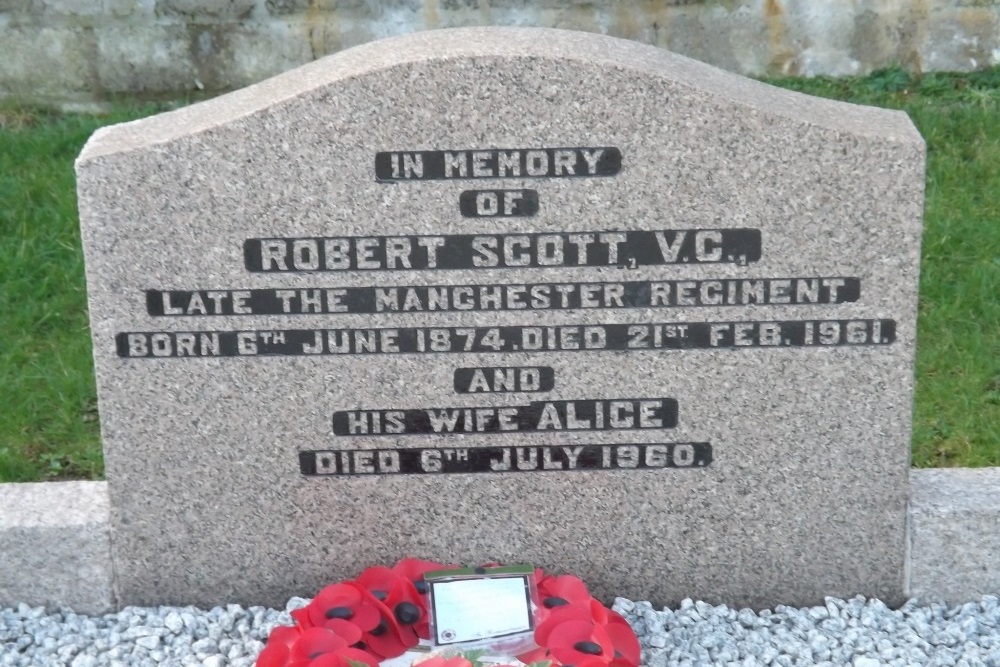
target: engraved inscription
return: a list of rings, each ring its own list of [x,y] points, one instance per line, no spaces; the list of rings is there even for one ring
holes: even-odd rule
[[[529,189],[519,190],[473,190],[465,191],[460,194],[459,201],[460,213],[465,217],[526,217],[535,215],[539,209],[539,200],[537,191]]]
[[[244,241],[244,258],[246,269],[252,272],[312,272],[390,270],[442,270],[551,267],[558,266],[635,266],[682,264],[748,264],[761,258],[761,233],[755,228],[573,232],[476,235],[336,237],[296,238],[255,238]]]
[[[606,177],[617,175],[621,169],[622,158],[620,150],[614,147],[588,147],[584,148],[554,148],[406,151],[377,152],[375,158],[375,175],[378,182],[394,182],[412,180],[506,178]]]
[[[888,345],[895,340],[895,320],[857,320],[815,320],[799,321],[654,323],[569,325],[550,327],[520,326],[486,327],[436,327],[343,329],[302,329],[254,331],[167,332],[123,332],[116,335],[117,356],[133,358],[236,357],[318,355],[549,351],[741,349]]]
[[[190,316],[361,313],[412,313],[460,311],[592,309],[829,304],[855,302],[860,298],[860,280],[853,277],[807,277],[649,281],[439,285],[435,286],[351,287],[342,288],[320,287],[284,289],[165,291],[146,290],[147,313],[154,316]]]
[[[618,147],[588,147],[382,151],[374,155],[375,182],[391,187],[409,182],[458,180],[458,206],[463,234],[417,235],[401,231],[424,227],[400,219],[373,226],[389,235],[283,237],[279,220],[268,237],[243,239],[243,267],[253,274],[341,273],[347,283],[357,271],[467,271],[466,282],[443,284],[439,276],[417,276],[406,282],[392,275],[361,285],[304,284],[301,276],[287,275],[277,286],[256,275],[253,288],[145,290],[146,311],[152,317],[321,316],[320,328],[207,330],[118,332],[115,339],[117,355],[128,359],[176,359],[206,357],[362,356],[412,354],[518,354],[520,359],[498,358],[497,364],[453,368],[452,391],[461,396],[494,394],[472,406],[371,409],[343,403],[329,407],[331,435],[358,443],[372,437],[413,435],[460,442],[468,434],[499,436],[503,434],[672,429],[678,423],[678,401],[673,398],[634,398],[525,401],[514,405],[487,405],[508,394],[545,394],[556,386],[552,366],[531,365],[540,353],[602,351],[627,353],[885,346],[896,341],[896,320],[853,318],[786,320],[773,313],[775,306],[817,306],[856,303],[862,298],[860,276],[747,276],[734,267],[748,267],[762,260],[762,229],[726,225],[746,223],[747,218],[719,219],[714,228],[663,229],[657,221],[615,221],[590,230],[577,219],[560,231],[531,232],[522,227],[541,210],[539,190],[494,181],[489,187],[469,187],[469,179],[604,179],[622,174],[623,158]],[[706,442],[684,443],[405,448],[300,451],[301,474],[316,477],[404,474],[653,469],[706,467],[712,462],[712,446]],[[439,313],[579,310],[578,323],[546,326],[543,312],[525,313],[519,322],[502,326],[430,326],[432,317],[406,328],[398,317]],[[648,322],[653,308],[748,308],[768,315],[758,320]],[[549,282],[521,269],[575,268],[585,280]],[[380,315],[380,326],[333,327],[331,315]],[[594,323],[595,312],[634,309],[638,322]],[[337,222],[311,233],[332,235],[350,227]],[[713,276],[699,273],[700,265],[712,265]],[[473,269],[486,271],[489,278],[480,282]],[[509,218],[485,232],[490,220]],[[598,190],[609,182],[584,184]],[[612,280],[629,275],[643,280]],[[671,267],[654,273],[647,267]]]
[[[652,429],[673,428],[677,425],[678,405],[676,399],[662,398],[638,398],[634,399],[597,399],[562,401],[541,401],[519,406],[368,410],[347,410],[334,412],[332,420],[333,434],[340,436],[475,433],[493,433]]]
[[[521,392],[550,392],[555,386],[555,374],[553,368],[547,367],[489,367],[459,368],[454,371],[454,389],[456,393],[498,393]]]
[[[713,453],[711,444],[706,442],[687,442],[683,443],[514,447],[436,448],[360,450],[341,451],[335,450],[305,451],[299,453],[300,472],[307,476],[333,476],[395,474],[483,473],[619,470],[653,470],[669,468],[702,468],[711,465]]]

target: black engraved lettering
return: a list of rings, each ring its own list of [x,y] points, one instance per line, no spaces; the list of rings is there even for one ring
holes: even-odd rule
[[[605,177],[617,175],[621,171],[622,157],[620,150],[614,147],[585,147],[577,148],[479,149],[423,151],[388,151],[376,153],[374,162],[376,182],[395,183],[411,180],[471,179],[521,177],[544,178],[566,178]]]
[[[547,351],[574,351],[656,349],[664,350],[792,348],[887,345],[896,341],[895,320],[858,319],[854,320],[825,320],[605,324],[546,326],[370,328],[366,329],[295,329],[271,331],[123,332],[116,335],[117,356],[129,358],[160,358],[326,355]]]
[[[715,230],[602,231],[590,233],[546,233],[416,236],[328,237],[304,238],[255,238],[244,241],[244,259],[246,270],[253,272],[316,272],[397,270],[463,270],[481,268],[532,268],[556,266],[607,266],[630,267],[677,264],[749,264],[761,258],[761,231],[756,229],[735,228]]]
[[[312,287],[303,289],[205,290],[146,290],[147,311],[151,316],[286,315],[346,313],[416,313],[454,311],[591,309],[781,305],[815,305],[854,302],[860,298],[860,280],[853,277],[809,277],[803,278],[712,279],[683,281],[645,281],[572,283],[478,284],[424,286]]]
[[[554,369],[546,366],[540,367],[489,367],[457,368],[454,373],[454,389],[456,393],[499,393],[522,392],[546,392],[554,389],[555,379]]]
[[[477,218],[502,217],[527,217],[535,215],[539,208],[539,198],[536,190],[528,189],[518,190],[469,190],[461,193],[459,199],[459,206],[462,216]]]
[[[342,410],[332,413],[332,431],[337,436],[363,436],[423,434],[498,433],[663,429],[676,427],[678,415],[678,401],[668,398],[623,398],[619,399],[588,399],[532,402],[526,405],[510,406],[455,407],[410,409]],[[398,424],[397,428],[388,427],[390,423]]]
[[[302,475],[312,477],[327,477],[381,474],[451,474],[519,472],[653,470],[680,468],[705,468],[712,464],[713,456],[712,445],[707,442],[686,442],[630,445],[598,445],[495,447],[389,449],[367,450],[324,450],[299,452],[299,468]]]

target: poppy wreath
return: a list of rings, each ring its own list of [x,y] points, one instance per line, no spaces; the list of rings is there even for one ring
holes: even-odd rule
[[[426,583],[422,577],[429,571],[456,569],[461,567],[416,559],[403,559],[392,568],[369,567],[353,580],[333,584],[321,590],[307,606],[290,613],[296,625],[274,627],[257,662],[257,667],[378,667],[381,661],[399,656],[430,636]],[[625,619],[593,598],[582,581],[575,576],[547,576],[540,570],[535,570],[534,577],[539,603],[535,613],[535,649],[517,656],[518,660],[534,667],[638,667],[640,656],[638,639]],[[434,657],[419,663],[421,667],[474,667],[467,659]]]

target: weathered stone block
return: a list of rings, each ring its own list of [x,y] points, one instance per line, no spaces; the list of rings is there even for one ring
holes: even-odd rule
[[[33,5],[34,0],[0,0],[0,13],[20,14],[24,14],[28,13]]]
[[[948,70],[968,71],[1000,63],[1000,6],[965,6],[957,2],[955,6],[938,8],[933,14],[933,19],[927,24],[927,38],[920,45],[920,62],[925,71]]]
[[[264,22],[257,22],[243,25],[232,30],[226,35],[226,48],[210,59],[204,61],[211,64],[219,81],[233,82],[241,86],[251,84],[312,61],[308,29],[299,24],[271,20]]]
[[[256,0],[156,0],[156,9],[158,14],[165,15],[178,14],[195,18],[206,17],[217,17],[243,19],[249,17],[256,4]]]
[[[91,30],[77,27],[44,28],[26,27],[8,27],[0,30],[0,53],[4,54],[0,64],[3,74],[0,80],[0,92],[28,99],[64,98],[67,94],[92,90],[96,79],[94,66],[95,40]]]
[[[63,18],[67,17],[84,18],[88,19],[104,14],[104,3],[100,1],[90,1],[82,2],[78,0],[34,0],[32,7],[33,14],[39,15]]]
[[[129,19],[137,21],[145,21],[154,20],[156,7],[156,0],[104,0],[103,5],[105,20],[112,19],[116,20]]]
[[[122,22],[103,26],[97,30],[97,54],[96,65],[101,89],[112,92],[158,92],[178,90],[182,83],[184,89],[191,90],[199,88],[199,72],[194,62],[189,40],[189,30],[185,25],[169,23],[150,23],[134,24]]]
[[[310,12],[318,14],[330,12],[335,13],[334,18],[341,12],[360,12],[364,13],[375,12],[380,8],[390,8],[401,7],[418,8],[422,3],[418,0],[407,0],[403,2],[369,0],[265,0],[265,5],[269,13],[276,16],[293,13]]]

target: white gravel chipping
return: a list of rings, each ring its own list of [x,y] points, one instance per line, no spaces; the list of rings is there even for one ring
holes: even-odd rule
[[[613,607],[630,621],[643,646],[643,664],[652,667],[724,666],[729,667],[818,665],[864,667],[924,665],[967,667],[1000,667],[1000,602],[996,596],[985,596],[979,601],[954,607],[912,600],[894,611],[878,600],[859,597],[846,601],[827,597],[825,606],[800,609],[782,606],[758,613],[684,599],[679,609],[655,610],[650,603],[617,598]],[[92,617],[76,614],[65,608],[55,613],[21,604],[16,609],[0,608],[0,667],[74,667],[170,665],[188,667],[251,667],[274,625],[292,623],[288,612],[309,602],[301,598],[292,598],[284,610],[229,605],[204,611],[189,607],[124,608],[120,613]]]

